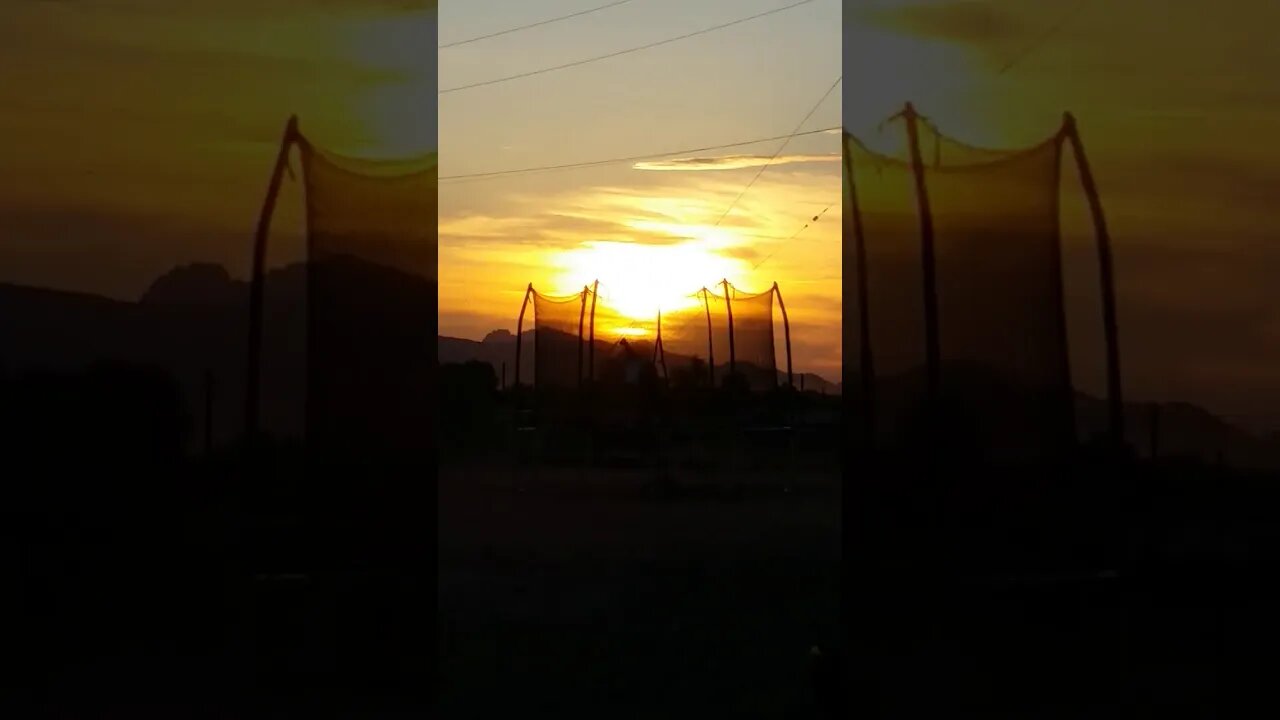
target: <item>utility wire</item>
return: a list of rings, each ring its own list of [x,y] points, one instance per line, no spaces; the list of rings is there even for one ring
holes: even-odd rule
[[[826,100],[843,79],[840,75],[813,107],[809,111],[778,149],[768,163],[762,165],[753,178],[738,195],[733,202],[716,223],[717,228],[742,198],[774,160],[780,155],[792,138],[800,134],[800,129]],[[810,224],[818,221],[834,203],[825,208],[810,221],[802,225],[785,243],[790,242],[800,235]],[[777,249],[758,262],[752,268],[752,273],[775,255]]]
[[[438,49],[446,49],[521,31],[554,23],[586,15],[628,3],[633,0],[619,0],[614,2],[573,13],[552,18],[500,31],[474,37],[438,46]]]
[[[775,14],[814,2],[814,0],[800,0],[789,5],[683,35],[658,41],[644,45],[559,65],[479,82],[471,83],[438,91],[441,95],[500,83],[587,64],[649,49],[716,31]]]
[[[755,183],[772,162],[776,160],[792,138],[800,134],[800,129],[826,100],[835,89],[842,82],[842,74],[827,90],[817,103],[812,107],[791,133],[785,139],[771,158],[768,163],[761,166],[755,175],[742,190],[718,220],[715,227],[719,227],[724,220],[735,207],[745,194]]]
[[[789,243],[794,240],[812,224],[820,220],[830,208],[834,206],[834,202],[825,208],[818,214],[813,216],[811,220],[806,222],[790,237],[785,240],[785,243]],[[757,263],[752,268],[752,272],[758,270],[761,266],[775,255],[778,250],[776,250]]]
[[[717,145],[605,159],[563,164],[538,166],[522,168],[444,176],[438,177],[440,181],[485,178],[548,171],[581,168],[653,159],[672,156],[734,148],[810,135],[826,133],[841,129],[839,125],[820,129],[770,137]]]
[[[1058,21],[1048,28],[1030,44],[1014,55],[1000,67],[995,76],[1003,75],[1042,46],[1058,32],[1080,12],[1086,4],[1087,0],[1077,0],[1063,15]]]

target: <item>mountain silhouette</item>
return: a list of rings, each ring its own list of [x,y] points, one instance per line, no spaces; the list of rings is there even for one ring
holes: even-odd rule
[[[0,368],[14,374],[25,369],[78,370],[97,362],[120,362],[163,369],[174,377],[196,422],[190,437],[201,438],[206,395],[205,372],[214,378],[212,435],[216,444],[230,442],[242,434],[249,284],[234,278],[218,265],[199,263],[175,268],[157,279],[135,302],[115,300],[95,295],[0,283]],[[300,438],[304,427],[306,387],[306,265],[294,264],[269,271],[265,281],[262,420],[265,431]],[[1161,455],[1194,457],[1207,462],[1219,460],[1248,467],[1280,468],[1280,443],[1276,437],[1260,437],[1240,429],[1198,406],[1174,402],[1158,404],[1156,452]],[[489,364],[501,383],[504,361],[508,388],[515,375],[515,335],[496,329],[480,341],[438,335],[436,355],[440,364],[459,364],[475,361]],[[1140,456],[1150,452],[1153,405],[1132,402],[1125,408],[1128,437]],[[1105,426],[1106,401],[1077,392],[1076,411],[1082,438]],[[524,330],[525,355],[520,369],[526,383],[532,381],[534,332]],[[843,385],[805,373],[805,390],[837,394]],[[596,362],[612,353],[614,341],[596,338]],[[652,344],[642,341],[631,344],[637,355],[651,356]],[[668,353],[669,365],[680,359]]]
[[[196,263],[176,267],[155,280],[139,299],[140,304],[156,306],[189,307],[208,307],[227,306],[236,304],[248,290],[248,283],[234,280],[222,265],[210,263]]]

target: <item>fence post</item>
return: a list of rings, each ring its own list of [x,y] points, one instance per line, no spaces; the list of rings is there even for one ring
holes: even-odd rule
[[[528,284],[526,291],[518,317],[516,339],[515,362],[514,364],[515,376],[513,380],[513,388],[518,390],[520,385],[521,353],[523,334],[523,320],[530,296],[533,292],[532,282]]]
[[[874,360],[871,337],[865,237],[860,210],[850,148],[852,137],[846,131],[842,151],[844,167],[851,200],[851,212],[846,222],[852,222],[855,245],[855,252],[857,296],[859,305],[860,381],[863,395],[865,440],[869,450],[874,444],[876,409],[874,399],[875,383]]]
[[[1069,112],[1064,114],[1065,130],[1071,141],[1081,180],[1090,208],[1095,231],[1099,263],[1107,360],[1107,382],[1109,409],[1110,435],[1117,448],[1122,446],[1125,438],[1122,382],[1114,278],[1110,237],[1098,190],[1082,144],[1074,116]]]
[[[912,103],[907,103],[902,114],[906,121],[917,200],[921,234],[922,269],[926,339],[926,352],[928,379],[928,396],[932,412],[937,409],[940,384],[940,352],[935,250],[933,224],[918,136],[918,115]]]
[[[255,440],[258,434],[261,385],[261,353],[266,252],[270,226],[291,147],[298,140],[297,115],[289,117],[276,159],[256,229],[252,261],[252,270],[250,292],[248,352],[246,375],[246,385],[244,430],[247,440]]]
[[[731,303],[731,291],[727,278],[722,280],[725,293],[726,310],[728,318],[730,362],[730,376],[733,376],[736,372],[735,328]]]

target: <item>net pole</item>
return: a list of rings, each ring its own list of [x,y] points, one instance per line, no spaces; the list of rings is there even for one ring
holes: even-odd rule
[[[1112,254],[1110,237],[1098,190],[1080,137],[1074,116],[1069,112],[1064,114],[1065,132],[1071,141],[1081,180],[1089,205],[1095,232],[1098,253],[1106,350],[1110,436],[1117,447],[1121,446],[1125,437],[1120,357]]]
[[[715,364],[712,321],[709,306],[709,291],[705,287],[700,291],[703,295],[706,316],[709,376],[711,387],[715,389]]]
[[[786,353],[787,369],[787,383],[790,388],[794,389],[794,385],[792,365],[791,341],[789,327],[789,320],[785,305],[780,290],[776,281],[774,281],[772,289],[778,302],[783,321],[784,333],[784,341]]]
[[[516,339],[516,345],[514,367],[514,372],[513,389],[518,389],[520,385],[521,373],[520,374],[521,362],[521,356],[523,333],[522,331],[525,312],[528,305],[530,296],[533,292],[533,288],[532,283],[529,283],[523,298],[521,308],[518,315]]]
[[[907,102],[902,113],[907,125],[910,154],[915,185],[921,231],[922,273],[924,290],[928,397],[930,405],[935,407],[939,398],[940,376],[940,356],[934,237],[932,218],[924,175],[924,170],[919,142],[918,125],[919,117],[912,103]]]
[[[594,383],[594,354],[595,356],[594,328],[596,312],[596,301],[598,294],[598,279],[593,282],[591,294],[591,304],[588,353],[589,363],[589,381]]]
[[[727,279],[722,279],[722,285],[724,289],[729,333],[730,371],[730,377],[736,373],[736,354],[735,343],[734,322],[731,301],[731,295],[730,286]]]
[[[247,347],[246,391],[244,413],[244,429],[246,438],[252,440],[258,437],[261,387],[261,356],[266,253],[271,220],[274,212],[291,148],[298,138],[297,115],[291,115],[287,122],[256,228],[253,252],[249,310],[249,333]]]
[[[667,378],[667,370],[665,362],[665,350],[663,346],[661,329],[662,327],[662,314],[659,308],[657,318],[656,333],[654,353],[654,363],[656,367],[661,367],[662,375],[665,384]]]
[[[875,383],[874,362],[870,329],[869,296],[867,276],[867,262],[865,237],[852,162],[852,156],[849,150],[851,136],[845,132],[845,146],[842,153],[845,173],[848,182],[851,202],[851,213],[846,222],[852,222],[855,245],[855,261],[856,291],[859,304],[860,376],[865,416],[865,429],[868,445],[874,436],[875,420],[874,387]]]
[[[1063,442],[1069,448],[1076,443],[1076,415],[1074,397],[1074,385],[1072,381],[1068,324],[1066,310],[1066,301],[1061,222],[1061,183],[1062,145],[1066,137],[1065,123],[1063,129],[1059,131],[1055,139],[1053,210],[1054,222],[1053,281],[1055,285],[1054,292],[1058,304],[1055,320],[1057,324],[1057,332],[1063,355],[1061,359],[1065,383],[1064,387],[1058,388],[1062,396],[1059,401],[1063,403]]]
[[[585,284],[581,292],[579,323],[578,324],[578,366],[577,370],[578,378],[578,388],[581,389],[583,382],[583,367],[584,325],[586,306],[586,299],[589,289]]]

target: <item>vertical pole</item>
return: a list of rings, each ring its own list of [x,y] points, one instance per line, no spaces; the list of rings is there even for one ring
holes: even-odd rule
[[[704,287],[701,291],[704,298],[704,306],[706,314],[707,327],[708,359],[710,386],[715,389],[715,362],[713,336],[713,328],[709,306],[709,293],[708,289]]]
[[[578,367],[577,371],[578,379],[578,388],[581,389],[583,382],[583,359],[584,339],[583,335],[586,306],[586,299],[589,291],[588,287],[584,285],[583,291],[581,291],[579,324],[578,327]]]
[[[513,381],[513,388],[518,389],[520,385],[521,377],[521,353],[523,334],[523,320],[530,296],[533,292],[532,282],[528,284],[526,291],[518,317],[516,339],[516,344],[514,368],[515,375]]]
[[[1055,389],[1062,394],[1058,401],[1063,404],[1060,415],[1054,414],[1063,420],[1062,439],[1067,449],[1071,448],[1076,440],[1076,419],[1074,389],[1072,379],[1066,309],[1066,301],[1060,214],[1061,168],[1062,143],[1066,136],[1064,124],[1063,131],[1060,131],[1055,139],[1055,159],[1053,203],[1054,226],[1053,277],[1055,299],[1057,303],[1056,328],[1062,352],[1061,360],[1064,383],[1062,387]]]
[[[846,132],[844,136],[845,146],[842,152],[846,177],[848,183],[851,202],[850,220],[852,224],[855,244],[855,263],[856,289],[859,306],[860,379],[865,411],[864,428],[869,448],[874,438],[876,413],[874,398],[875,381],[874,360],[870,328],[869,296],[865,237],[852,162],[851,145],[852,137]]]
[[[795,388],[793,376],[792,363],[791,341],[789,327],[789,320],[783,299],[776,281],[773,284],[772,290],[778,301],[784,325],[784,340],[786,352],[787,368],[787,382],[789,387]]]
[[[722,280],[722,285],[724,289],[725,295],[726,310],[728,319],[729,337],[730,367],[730,376],[736,374],[736,357],[734,323],[731,301],[731,291],[727,278]]]
[[[244,416],[244,430],[246,438],[253,442],[258,436],[261,383],[261,353],[266,252],[270,226],[291,147],[298,140],[297,117],[291,115],[286,126],[257,225],[253,251],[250,294],[248,351]]]
[[[507,383],[507,363],[505,360],[501,362],[501,384],[500,389],[505,392]]]
[[[591,307],[588,352],[589,364],[588,377],[591,382],[594,382],[594,356],[595,352],[594,333],[594,325],[596,310],[596,302],[598,294],[598,279],[593,282],[591,297]]]
[[[940,376],[940,357],[935,254],[933,224],[925,180],[918,135],[918,114],[911,103],[907,103],[903,112],[907,125],[910,153],[916,191],[921,233],[922,273],[924,290],[927,370],[928,374],[928,399],[931,406],[935,408],[939,398]]]
[[[588,371],[589,389],[593,391],[595,386],[594,378],[595,335],[594,331],[596,308],[598,293],[598,279],[595,279],[591,288],[591,305],[589,327],[589,337],[588,354],[589,364]],[[595,425],[588,421],[583,445],[584,457],[584,465],[587,461],[587,453],[593,456],[597,430]],[[595,402],[584,406],[584,410],[595,410]]]
[[[1119,348],[1114,279],[1110,237],[1097,188],[1080,137],[1074,116],[1070,113],[1065,113],[1064,118],[1067,134],[1071,140],[1082,184],[1089,203],[1096,236],[1099,264],[1107,363],[1107,382],[1109,409],[1109,430],[1112,441],[1118,448],[1122,445],[1125,437],[1120,353]]]
[[[665,349],[662,343],[662,318],[661,309],[658,310],[654,354],[654,360],[655,370],[660,366],[664,383],[667,381],[667,369],[665,363]]]

